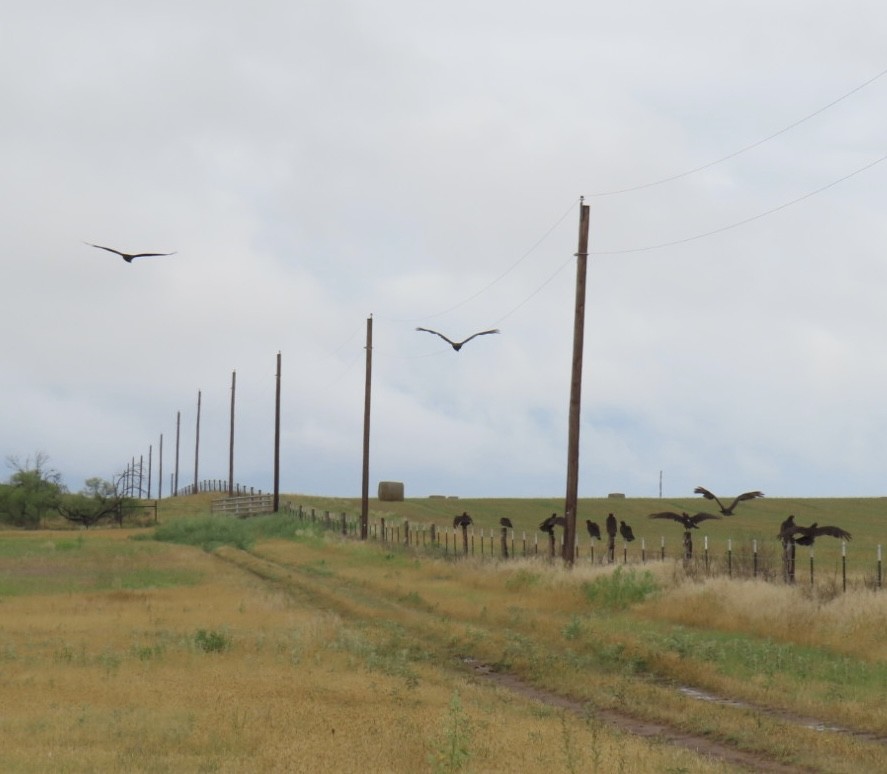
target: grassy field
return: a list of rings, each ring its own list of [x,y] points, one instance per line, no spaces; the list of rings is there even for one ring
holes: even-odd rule
[[[358,542],[285,514],[242,520],[207,517],[208,496],[162,502],[158,528],[0,533],[0,741],[0,771],[186,771],[534,771],[669,772],[776,771],[887,772],[887,640],[887,594],[855,586],[845,594],[754,580],[688,573],[675,561],[602,565],[580,561],[571,572],[542,558],[497,561],[434,556],[398,545]],[[487,529],[505,514],[529,530],[557,506],[554,501],[429,501],[373,504],[371,517],[443,524],[466,509]],[[829,502],[821,511],[874,547],[878,541],[879,500]],[[761,500],[732,519],[752,536],[782,519],[782,502]],[[664,502],[625,500],[615,515],[637,523]],[[357,512],[352,502],[292,497],[292,501],[322,510]],[[598,520],[613,501],[583,501],[579,516]],[[819,501],[792,501],[789,507],[804,524]]]

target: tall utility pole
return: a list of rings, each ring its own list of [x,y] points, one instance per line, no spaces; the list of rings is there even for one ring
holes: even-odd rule
[[[148,466],[147,487],[147,498],[151,500],[152,484],[152,455],[153,447],[149,444]]]
[[[195,445],[195,456],[194,473],[193,494],[197,494],[199,490],[198,476],[199,454],[200,429],[201,407],[201,391],[198,389],[197,406],[196,428]]]
[[[273,512],[277,513],[279,509],[279,488],[280,456],[280,425],[281,403],[281,353],[277,352],[276,386],[275,413],[274,456]]]
[[[565,503],[565,519],[563,553],[563,559],[569,566],[573,565],[575,558],[576,532],[576,516],[578,493],[579,463],[579,449],[584,331],[589,219],[589,206],[584,203],[584,197],[580,197],[580,218],[577,256],[577,271],[574,326],[571,389],[570,399],[567,471],[567,487]]]
[[[161,432],[159,439],[159,453],[158,458],[159,467],[158,476],[158,499],[162,499],[163,479],[163,435]]]
[[[234,440],[235,418],[235,399],[236,377],[236,371],[232,371],[230,409],[230,423],[229,446],[229,464],[228,487],[228,494],[230,498],[234,493]]]
[[[361,527],[361,539],[365,541],[368,537],[368,511],[369,489],[369,459],[370,437],[370,419],[372,371],[372,315],[367,319],[366,340],[366,360],[364,422],[362,480]]]
[[[181,412],[177,410],[176,429],[175,464],[172,495],[177,497],[179,490],[179,466],[180,436]]]

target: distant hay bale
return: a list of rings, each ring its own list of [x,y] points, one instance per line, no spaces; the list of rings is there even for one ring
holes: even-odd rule
[[[459,496],[449,495],[448,494],[447,499],[455,500],[459,499]]]
[[[385,481],[380,481],[378,487],[378,499],[381,501],[404,501],[404,484],[401,482]]]
[[[429,495],[429,499],[446,499],[446,495],[439,495],[431,494],[433,495]]]
[[[625,497],[625,493],[615,492],[613,493],[609,493],[607,498],[624,499]]]

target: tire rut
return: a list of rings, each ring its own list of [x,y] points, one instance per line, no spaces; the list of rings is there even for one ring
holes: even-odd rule
[[[705,757],[752,771],[779,774],[810,774],[821,769],[780,762],[763,754],[745,750],[703,735],[687,732],[675,726],[635,717],[630,714],[607,708],[596,707],[592,704],[532,685],[516,675],[501,671],[471,656],[463,654],[457,657],[456,666],[457,670],[526,698],[585,717],[591,716],[622,732],[687,749]],[[317,607],[326,607],[359,619],[365,618],[370,602],[363,606],[356,598],[361,590],[350,587],[346,590],[330,588],[330,582],[341,582],[333,576],[316,576],[299,568],[269,560],[256,553],[223,546],[214,552],[215,556],[266,581],[281,585],[291,594],[295,594]],[[722,698],[684,687],[675,688],[691,699],[706,700],[723,707],[761,712],[783,722],[829,732],[846,733],[867,740],[886,744],[887,740],[872,734],[831,726],[769,708]],[[392,612],[398,620],[423,637],[435,638],[436,628],[433,613],[407,606],[403,602],[372,596],[372,606],[377,610],[381,605]]]

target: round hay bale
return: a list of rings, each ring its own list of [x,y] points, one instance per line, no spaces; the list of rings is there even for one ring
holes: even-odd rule
[[[608,493],[608,498],[624,499],[626,494],[618,492]]]
[[[404,501],[404,484],[401,482],[385,481],[380,481],[378,487],[378,499],[381,501]]]

